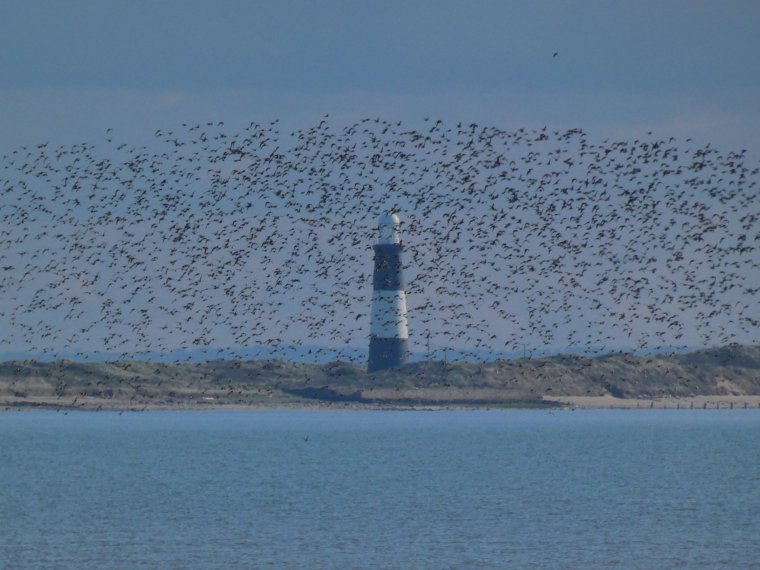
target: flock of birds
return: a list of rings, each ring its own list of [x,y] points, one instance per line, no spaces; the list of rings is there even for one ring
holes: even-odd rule
[[[594,141],[582,130],[508,129],[427,119],[415,127],[374,118],[336,127],[327,116],[316,125],[281,135],[278,122],[230,130],[220,122],[185,125],[173,131],[159,130],[143,147],[125,144],[109,128],[102,141],[58,146],[47,143],[17,148],[1,158],[0,173],[0,350],[39,353],[160,353],[182,348],[265,346],[276,353],[279,347],[314,346],[314,351],[367,346],[376,220],[381,212],[395,210],[401,217],[410,333],[413,349],[454,347],[477,356],[551,347],[561,350],[603,352],[622,347],[652,349],[758,341],[760,281],[758,168],[744,151],[727,151],[671,139]]]

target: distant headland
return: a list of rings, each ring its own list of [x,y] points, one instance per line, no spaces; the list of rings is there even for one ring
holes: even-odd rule
[[[0,362],[0,409],[122,410],[303,407],[330,408],[555,407],[760,407],[760,345],[732,345],[687,353],[651,356],[617,353],[593,357],[565,355],[480,362],[453,362],[437,361],[413,362],[398,368],[368,373],[365,367],[338,361],[325,364],[308,364],[279,360],[217,360],[200,363],[168,363],[145,361],[94,362],[17,360]]]

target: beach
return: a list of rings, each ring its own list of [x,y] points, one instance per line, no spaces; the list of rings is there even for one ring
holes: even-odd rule
[[[75,401],[46,397],[9,397],[0,403],[0,411],[8,412],[30,410],[73,411],[134,411],[249,410],[399,410],[504,409],[646,409],[731,409],[760,408],[760,395],[700,395],[687,397],[631,398],[617,398],[609,395],[599,396],[544,396],[541,400],[519,401],[499,400],[430,402],[420,401],[389,401],[365,402],[313,400],[309,401],[284,401],[276,399],[245,403],[218,402],[211,398],[204,400],[168,401],[101,398],[82,396]]]
[[[619,398],[609,395],[602,396],[547,396],[543,399],[575,408],[584,409],[707,409],[760,408],[760,395],[702,395],[687,397],[663,397],[650,399],[642,398]]]

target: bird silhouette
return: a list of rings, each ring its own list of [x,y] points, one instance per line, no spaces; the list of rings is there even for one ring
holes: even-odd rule
[[[524,345],[591,352],[622,346],[653,349],[757,340],[760,306],[758,167],[743,150],[724,150],[652,135],[632,140],[597,140],[581,129],[505,129],[426,118],[420,126],[374,117],[339,126],[327,115],[316,124],[281,135],[278,121],[233,129],[218,120],[155,130],[154,138],[137,145],[123,141],[109,128],[105,142],[23,145],[2,157],[0,172],[0,347],[26,352],[130,355],[196,348],[260,346],[275,355],[308,344],[315,360],[338,348],[368,344],[372,252],[378,208],[402,212],[410,331],[463,359],[517,351]]]

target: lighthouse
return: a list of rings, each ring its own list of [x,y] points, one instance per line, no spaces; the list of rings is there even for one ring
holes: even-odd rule
[[[373,372],[388,368],[401,366],[406,362],[408,346],[408,334],[406,301],[402,271],[402,245],[400,237],[400,220],[397,214],[383,214],[378,221],[379,238],[374,247],[373,295],[372,300],[368,372]]]

